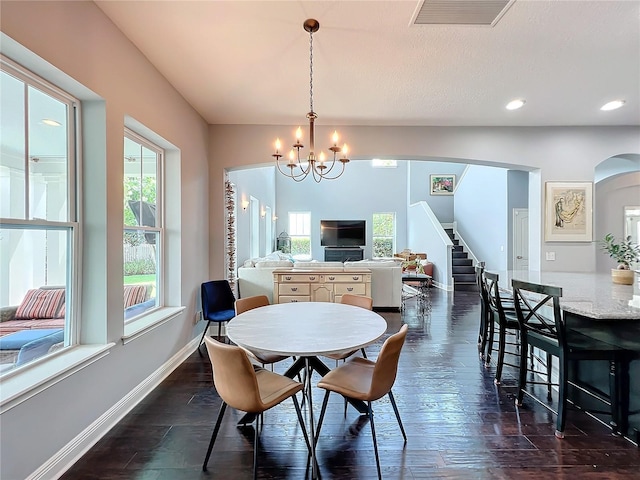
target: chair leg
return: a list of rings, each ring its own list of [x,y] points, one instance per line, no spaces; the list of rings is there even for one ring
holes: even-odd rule
[[[210,324],[210,320],[209,320],[204,330],[200,341],[198,347],[198,352],[201,357],[203,357],[202,351],[200,349],[204,341],[204,339],[205,337]]]
[[[549,353],[547,353],[546,358],[546,364],[547,386],[547,396],[548,400],[551,400],[552,396],[551,380],[552,368],[552,355]]]
[[[494,333],[495,327],[495,322],[493,316],[489,313],[489,337],[487,341],[486,349],[487,349],[485,356],[485,366],[488,367],[490,366],[492,348],[493,346]]]
[[[260,425],[262,418],[262,413],[256,417],[254,435],[254,440],[253,463],[253,479],[256,480],[257,478],[257,467],[258,447],[259,443],[258,441],[260,429]]]
[[[559,379],[558,406],[556,428],[555,436],[558,438],[564,438],[564,433],[566,417],[567,397],[567,377],[566,379],[568,363],[565,357],[561,354],[559,358]]]
[[[308,435],[305,425],[301,410],[300,405],[295,395],[293,395],[292,398],[296,411],[297,416],[308,448],[310,450],[311,446]]]
[[[222,322],[218,322],[218,341],[221,341],[221,330]]]
[[[368,358],[366,352],[364,348],[361,348],[361,352],[363,356],[363,358],[366,358],[364,359]]]
[[[389,398],[395,414],[405,442],[406,444],[407,439],[406,435],[399,413],[394,397],[391,390],[390,390],[388,394]]]
[[[374,417],[372,408],[370,400],[368,403],[368,415],[370,420],[372,436],[374,448],[376,463],[378,474],[378,480],[382,480],[380,465],[378,450],[376,436],[375,432]]]
[[[316,431],[316,436],[314,440],[314,445],[318,444],[317,443],[322,425],[323,420],[326,410],[330,393],[330,392],[331,391],[327,390],[324,397],[320,415]]]
[[[207,466],[217,435],[224,415],[227,405],[225,402],[222,402],[216,422],[209,445],[203,465],[203,471],[207,471]]]
[[[527,364],[527,359],[529,347],[526,340],[524,335],[521,335],[520,363],[519,370],[518,392],[517,393],[515,402],[516,406],[522,406],[523,397],[524,393],[524,389],[526,386]]]
[[[501,382],[501,376],[503,368],[505,351],[506,347],[506,330],[503,325],[499,325],[499,344],[497,364],[496,373],[494,382],[498,386]]]

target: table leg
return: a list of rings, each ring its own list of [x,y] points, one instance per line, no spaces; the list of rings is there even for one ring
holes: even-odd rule
[[[307,373],[306,376],[307,381],[306,383],[308,407],[309,424],[311,443],[311,457],[312,475],[312,479],[318,478],[315,450],[315,430],[313,414],[312,391],[311,375],[312,373],[309,357],[305,357],[305,368]]]

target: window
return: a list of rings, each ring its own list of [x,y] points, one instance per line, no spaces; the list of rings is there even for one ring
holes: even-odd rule
[[[397,160],[391,159],[372,159],[372,167],[377,168],[397,168]]]
[[[163,246],[162,178],[164,150],[128,129],[125,129],[124,144],[124,230],[123,234],[124,262],[124,315],[125,323],[162,304],[162,298]]]
[[[310,212],[289,212],[289,234],[291,238],[291,253],[293,258],[299,260],[309,260],[312,258],[311,251],[311,216]]]
[[[272,230],[273,222],[271,208],[272,207],[266,206],[264,210],[265,232],[265,255],[272,253],[274,245],[273,238],[273,228]]]
[[[260,257],[260,225],[259,204],[259,200],[251,195],[249,208],[250,218],[250,252],[251,258],[255,258]]]
[[[5,321],[0,324],[0,336],[11,339],[12,348],[0,351],[0,375],[75,343],[73,288],[78,264],[77,251],[78,224],[76,208],[78,204],[76,178],[77,152],[76,123],[76,99],[4,57],[0,57],[0,210],[0,303]],[[37,348],[21,348],[37,341]],[[31,327],[26,330],[25,321]]]
[[[392,257],[395,247],[395,232],[396,228],[395,221],[395,213],[373,213],[373,258],[388,257]]]

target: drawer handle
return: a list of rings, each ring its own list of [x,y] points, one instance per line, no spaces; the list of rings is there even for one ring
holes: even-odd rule
[[[356,281],[360,279],[360,277],[358,276],[352,276],[352,279]]]
[[[291,303],[296,303],[299,301],[295,299],[293,299],[292,298]]]
[[[309,276],[309,280],[313,281],[314,280],[317,278],[314,276]]]
[[[292,292],[296,292],[298,289],[297,287],[292,287],[291,290]]]
[[[290,280],[293,278],[290,276],[285,276],[285,280]]]
[[[353,290],[353,287],[347,287],[347,291],[350,292],[354,291]]]
[[[329,276],[329,278],[328,276],[329,280],[335,280],[336,277],[334,276]]]

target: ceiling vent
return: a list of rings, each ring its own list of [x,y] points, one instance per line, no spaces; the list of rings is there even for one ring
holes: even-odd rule
[[[479,25],[494,26],[498,21],[516,0],[423,0],[419,5],[413,23],[417,25]]]

